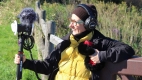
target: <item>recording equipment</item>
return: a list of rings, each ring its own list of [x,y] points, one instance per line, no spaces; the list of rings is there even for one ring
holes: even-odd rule
[[[34,44],[34,39],[32,35],[33,34],[34,24],[33,24],[35,20],[36,22],[37,17],[36,19],[36,14],[33,8],[26,7],[28,8],[24,8],[20,13],[18,16],[18,17],[20,20],[20,24],[18,24],[16,20],[11,24],[11,28],[14,33],[14,35],[18,34],[19,42],[20,44],[20,38],[21,38],[25,39],[21,41],[23,41],[22,46],[24,49],[29,50],[33,48]]]
[[[85,21],[85,29],[88,30],[92,30],[96,28],[97,24],[97,19],[96,21],[97,15],[98,14],[94,14],[89,6],[88,6],[84,4],[80,4],[76,7],[81,7],[85,9],[89,16]]]
[[[17,23],[16,19],[11,25],[12,30],[16,36],[17,33],[25,32],[29,35],[31,35],[32,34],[34,25],[33,24],[36,19],[36,14],[32,8],[24,8],[21,12],[18,17],[20,20],[20,24],[17,24]]]
[[[15,35],[18,33],[18,43],[19,47],[18,54],[20,57],[20,64],[17,64],[17,73],[16,80],[21,80],[22,78],[22,73],[23,57],[23,48],[31,52],[32,47],[33,49],[34,43],[34,39],[32,35],[34,26],[33,24],[36,19],[36,12],[35,14],[34,9],[30,8],[24,8],[21,12],[18,17],[19,17],[20,21],[20,24],[18,24],[16,20],[11,24],[11,28]]]

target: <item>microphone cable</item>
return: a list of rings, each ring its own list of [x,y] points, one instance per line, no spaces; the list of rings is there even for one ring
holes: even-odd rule
[[[34,47],[34,43],[35,43],[33,36],[26,35],[23,46],[23,48],[27,50],[28,51],[29,51],[31,59],[32,60],[34,60],[33,57],[31,49]],[[38,80],[41,80],[38,75],[37,73],[36,66],[34,64],[34,68],[35,72],[34,70],[36,76]]]

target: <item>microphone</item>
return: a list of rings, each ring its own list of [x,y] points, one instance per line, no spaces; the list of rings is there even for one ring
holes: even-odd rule
[[[23,48],[29,51],[31,51],[32,47],[33,49],[34,43],[34,39],[32,35],[34,26],[33,24],[36,19],[36,14],[33,8],[32,8],[26,7],[28,8],[25,8],[22,10],[18,16],[18,17],[20,20],[20,24],[18,24],[16,20],[12,23],[11,24],[11,28],[14,33],[15,36],[18,32],[18,40],[19,38],[18,42],[19,46],[18,54],[20,57],[20,64],[17,65],[17,75],[16,80],[21,80],[22,78],[22,73],[23,57]]]
[[[34,23],[35,20],[36,22],[36,14],[33,8],[31,8],[27,7],[29,8],[24,8],[20,13],[18,17],[20,20],[20,24],[18,24],[16,20],[11,24],[11,28],[14,33],[15,36],[17,33],[24,32],[28,33],[28,35],[31,35],[33,31],[34,26],[33,22]]]

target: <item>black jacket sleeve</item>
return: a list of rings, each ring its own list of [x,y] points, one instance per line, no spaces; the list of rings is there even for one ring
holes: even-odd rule
[[[57,65],[60,58],[60,53],[58,49],[59,49],[58,46],[49,54],[48,55],[43,61],[37,60],[32,60],[26,59],[26,60],[23,65],[23,68],[31,70],[36,72],[39,73],[48,75],[49,74],[56,68],[57,68]]]
[[[70,41],[69,40],[65,40],[63,41],[56,46],[52,52],[48,54],[48,55],[43,61],[37,60],[32,60],[26,59],[26,60],[23,65],[23,68],[28,69],[34,71],[38,73],[45,74],[47,75],[52,73],[56,71],[57,69],[58,71],[58,64],[61,58],[61,55],[62,51],[70,45]]]
[[[104,62],[108,61],[113,63],[117,63],[127,59],[131,58],[135,53],[132,47],[122,42],[118,41],[108,38],[103,38],[105,39],[100,39],[96,42],[99,42],[95,45],[97,45],[100,52],[99,51],[99,56],[100,62]]]

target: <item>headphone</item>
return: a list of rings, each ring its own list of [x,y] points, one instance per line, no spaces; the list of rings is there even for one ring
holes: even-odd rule
[[[88,6],[84,4],[80,4],[76,7],[81,7],[85,9],[89,16],[85,21],[85,25],[84,26],[86,30],[92,30],[96,28],[97,24],[97,19],[96,21],[97,15],[98,14],[94,14],[89,6]]]

